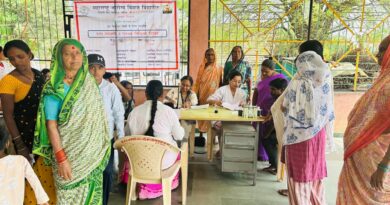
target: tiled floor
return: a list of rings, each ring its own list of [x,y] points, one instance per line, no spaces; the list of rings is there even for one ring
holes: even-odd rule
[[[258,173],[256,186],[251,186],[251,177],[242,174],[226,173],[221,173],[215,164],[204,162],[205,155],[197,155],[195,159],[190,162],[189,169],[189,176],[187,202],[188,205],[288,205],[288,198],[278,195],[277,190],[287,187],[285,182],[276,182],[275,176],[265,172],[259,171]],[[342,164],[342,143],[341,138],[336,138],[336,152],[331,153],[327,157],[328,173],[328,177],[325,181],[327,201],[329,205],[334,205],[337,191],[337,183]],[[125,193],[112,193],[109,205],[118,205],[125,204]],[[139,205],[163,205],[162,198],[153,200],[137,201],[132,202],[132,204]],[[172,198],[172,204],[181,204],[181,186],[177,190],[173,191]],[[267,165],[263,163],[259,163],[259,169]]]

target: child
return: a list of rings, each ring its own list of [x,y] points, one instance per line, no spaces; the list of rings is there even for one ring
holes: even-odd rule
[[[26,178],[34,191],[37,199],[38,204],[44,205],[48,205],[49,198],[42,186],[38,178],[26,158],[20,155],[6,155],[4,151],[10,144],[8,136],[0,129],[0,185],[1,189],[0,196],[0,204],[6,204],[21,205],[23,204],[25,183],[25,178]]]
[[[269,161],[271,165],[271,166],[263,170],[270,172],[272,174],[276,175],[277,169],[277,164],[278,158],[277,153],[278,143],[275,130],[273,123],[271,123],[271,124],[266,131],[265,129],[265,134],[263,139],[261,139],[266,151],[268,156],[269,156]],[[274,101],[281,95],[286,88],[288,83],[286,79],[280,78],[278,78],[273,80],[269,83],[271,96],[273,97]]]

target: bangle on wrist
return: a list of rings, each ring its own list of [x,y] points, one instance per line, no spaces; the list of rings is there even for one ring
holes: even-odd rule
[[[60,165],[64,163],[67,159],[66,157],[65,159],[64,159],[61,161],[57,161],[57,164]]]
[[[12,138],[13,141],[17,140],[21,138],[21,135],[19,135],[17,136]]]
[[[64,162],[66,159],[67,161],[67,157],[63,149],[60,150],[55,153],[55,157],[58,164],[60,164]]]
[[[378,169],[382,170],[385,174],[386,173],[390,171],[390,166],[387,166],[381,163],[378,164]]]
[[[24,144],[23,140],[20,138],[16,138],[18,139],[13,139],[13,141],[14,145],[23,144]]]
[[[20,146],[24,146],[24,143],[20,135],[12,139],[13,143],[16,147]]]

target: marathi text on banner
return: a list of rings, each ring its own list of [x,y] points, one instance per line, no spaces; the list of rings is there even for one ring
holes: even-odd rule
[[[83,44],[87,50],[87,53],[96,53],[102,55],[106,61],[106,68],[109,70],[134,71],[177,71],[179,68],[178,31],[177,26],[176,1],[170,1],[152,2],[144,1],[116,3],[75,1],[75,12],[77,37]]]

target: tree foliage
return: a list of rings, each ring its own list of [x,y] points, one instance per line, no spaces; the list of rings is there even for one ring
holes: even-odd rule
[[[263,36],[259,35],[258,41],[279,41],[272,45],[273,53],[278,55],[291,56],[296,55],[298,43],[307,39],[308,33],[309,22],[310,0],[305,0],[301,3],[297,0],[226,0],[222,1],[218,0],[212,0],[211,11],[211,40],[240,40],[246,39],[252,35],[247,31],[265,33],[269,30],[272,36]],[[314,0],[313,6],[312,19],[310,38],[324,41],[327,46],[326,53],[330,58],[331,54],[341,49],[344,51],[348,50],[350,45],[343,42],[346,41],[357,41],[359,34],[367,32],[379,23],[389,13],[390,3],[385,0],[376,0],[366,1],[362,30],[360,33],[360,27],[362,16],[362,0],[328,0],[330,7],[325,4],[323,0]],[[390,31],[388,19],[369,37],[371,41],[379,42],[381,38],[387,35]],[[219,47],[225,50],[233,44],[241,44],[237,41],[234,43],[221,43],[222,45],[214,44],[217,48]],[[340,19],[344,21],[353,32],[358,35],[353,36],[342,23]],[[260,15],[260,25],[258,21]]]
[[[14,39],[23,39],[30,47],[35,56],[35,66],[44,67],[48,67],[50,62],[51,54],[51,49],[58,40],[64,37],[63,20],[62,0],[39,0],[32,1],[26,0],[5,0],[0,2],[0,7],[3,12],[0,16],[0,32],[1,36],[0,41],[0,45],[4,45],[8,41]]]

